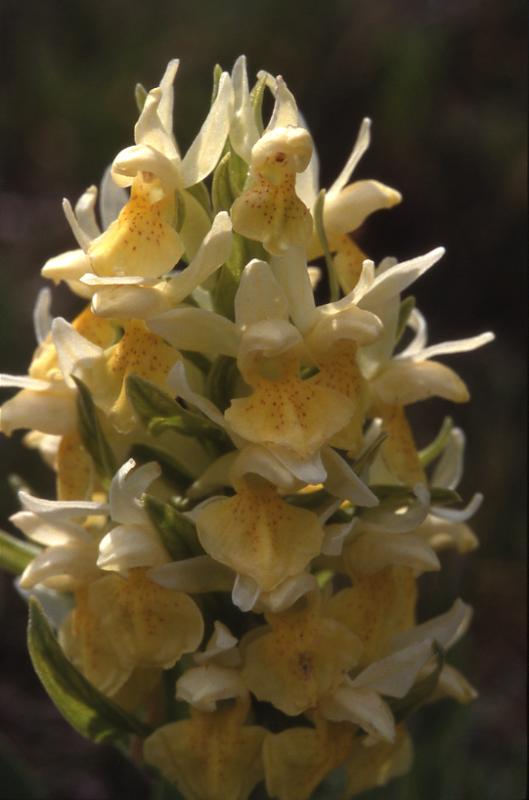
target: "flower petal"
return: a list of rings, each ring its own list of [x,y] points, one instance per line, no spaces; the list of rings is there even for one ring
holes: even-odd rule
[[[74,235],[81,249],[86,252],[92,240],[90,236],[86,233],[79,223],[79,222],[69,200],[64,198],[62,202],[62,207],[67,220]]]
[[[467,402],[469,398],[469,393],[465,384],[453,370],[446,366],[434,361],[415,361],[409,358],[400,360],[395,359],[370,383],[373,390],[383,402],[393,405],[406,405],[437,396],[455,402]]]
[[[52,583],[58,578],[62,579],[60,585],[62,592],[78,588],[80,584],[92,581],[98,577],[99,572],[95,563],[95,556],[97,552],[95,542],[78,542],[48,547],[35,557],[24,570],[20,578],[20,587],[29,588],[40,583]]]
[[[2,405],[0,409],[0,429],[5,435],[10,435],[12,431],[19,429],[30,429],[53,435],[64,435],[75,432],[77,428],[77,414],[74,392],[59,384],[58,388],[45,391],[23,390]]]
[[[222,414],[212,402],[198,393],[193,391],[190,386],[187,379],[184,362],[178,360],[173,366],[168,374],[167,381],[168,385],[176,395],[197,408],[207,417],[220,426],[225,428],[224,418]]]
[[[368,689],[355,689],[346,685],[321,702],[320,707],[326,718],[336,722],[348,721],[357,725],[367,732],[374,741],[394,742],[395,738],[395,722],[389,706],[377,693]]]
[[[464,634],[469,626],[472,615],[472,608],[458,598],[449,611],[410,629],[394,636],[392,642],[392,652],[427,639],[438,642],[445,650],[455,644]]]
[[[271,629],[264,628],[260,636],[241,641],[241,646],[244,656],[243,676],[252,693],[259,699],[271,703],[286,714],[295,716],[317,705],[321,698],[337,689],[343,680],[344,674],[357,663],[360,647],[359,640],[346,626],[324,616],[318,606],[310,601],[301,608],[295,607],[279,614],[266,614]]]
[[[97,186],[90,186],[81,196],[78,200],[75,206],[75,216],[80,226],[90,240],[96,238],[101,232],[95,216],[95,206],[97,198]]]
[[[241,55],[236,60],[231,74],[234,97],[234,110],[231,122],[229,135],[231,144],[234,150],[246,163],[250,163],[251,149],[259,137],[255,120],[255,116],[250,97],[245,56]]]
[[[294,491],[299,487],[299,483],[292,474],[270,449],[257,445],[247,445],[238,452],[231,466],[230,473],[231,482],[234,485],[247,475],[254,474],[262,477],[272,484],[285,491]]]
[[[58,284],[61,280],[70,281],[77,281],[92,269],[90,258],[82,249],[78,249],[65,252],[47,260],[41,270],[42,277],[52,280]],[[81,289],[85,292],[81,296],[88,297],[92,294],[91,290],[81,285]]]
[[[292,247],[285,254],[272,257],[270,263],[271,267],[288,300],[290,315],[294,324],[302,334],[308,332],[316,320],[316,308],[313,291],[307,266],[304,248]]]
[[[423,667],[432,657],[432,644],[430,639],[426,639],[394,652],[388,656],[372,663],[368,666],[348,684],[352,687],[362,689],[368,689],[382,695],[399,698],[403,697],[410,691]]]
[[[209,356],[213,356],[221,354],[236,357],[238,351],[240,336],[238,329],[232,321],[222,316],[201,308],[182,306],[148,319],[148,327],[166,340],[174,347],[179,350],[188,350],[202,353]]]
[[[144,756],[147,763],[154,766],[188,798],[229,798],[233,800],[247,800],[254,787],[263,777],[261,753],[263,739],[266,733],[264,728],[243,724],[248,712],[248,700],[239,700],[233,705],[210,712],[192,711],[190,719],[162,726],[146,739],[144,747]]]
[[[463,431],[459,428],[453,428],[450,432],[450,436],[441,456],[436,465],[432,475],[431,482],[432,487],[438,487],[454,489],[458,486],[462,477],[463,469],[463,462],[465,446],[465,436]]]
[[[196,184],[212,172],[219,160],[230,128],[230,122],[233,106],[233,89],[230,76],[225,71],[220,78],[217,95],[205,120],[200,130],[183,159],[181,167],[183,187],[188,187]]]
[[[156,533],[146,526],[128,524],[115,527],[104,536],[99,545],[99,554],[96,565],[101,569],[127,575],[129,570],[138,567],[151,567],[165,563],[170,559],[169,555]]]
[[[431,546],[425,541],[415,534],[398,534],[379,531],[368,531],[354,540],[343,555],[349,570],[363,574],[372,575],[388,566],[402,566],[411,568],[418,574],[428,571],[437,571],[441,568],[439,560]]]
[[[362,121],[358,134],[351,153],[345,165],[340,174],[328,190],[327,196],[339,193],[345,187],[358,163],[369,147],[370,143],[370,138],[371,120],[366,117]]]
[[[90,542],[91,538],[86,529],[77,524],[65,522],[52,522],[41,519],[37,514],[27,511],[19,511],[9,517],[10,521],[30,539],[43,545],[50,546],[63,545],[78,542]]]
[[[402,726],[398,726],[396,732],[396,740],[392,743],[382,742],[366,746],[361,741],[357,743],[350,758],[346,761],[347,775],[347,796],[352,797],[364,792],[369,789],[387,784],[392,779],[404,775],[409,771],[413,758],[413,745],[410,737]]]
[[[187,670],[178,680],[176,684],[176,698],[185,702],[202,711],[215,711],[217,701],[244,697],[248,691],[243,681],[239,670],[229,668],[213,664],[205,664]]]
[[[146,172],[139,172],[133,182],[130,198],[121,211],[118,217],[101,236],[91,242],[88,251],[93,272],[102,276],[143,276],[149,278],[156,278],[172,269],[178,262],[185,248],[180,237],[173,226],[175,207],[174,194],[164,196],[159,178],[145,179]]]
[[[24,509],[33,513],[41,517],[47,521],[56,522],[67,521],[77,517],[84,517],[90,515],[107,515],[110,507],[105,504],[95,501],[74,501],[49,500],[33,496],[21,490],[18,494],[19,501]]]
[[[483,495],[480,493],[476,493],[464,509],[459,509],[439,507],[432,506],[431,510],[434,515],[455,523],[463,522],[471,518],[481,506],[483,499]]]
[[[396,264],[377,276],[373,284],[363,296],[357,298],[362,307],[369,309],[386,301],[392,297],[401,293],[423,274],[438,262],[445,252],[444,248],[439,247],[424,255],[401,263]]]
[[[331,598],[326,607],[326,613],[334,619],[348,627],[361,641],[364,647],[361,658],[361,665],[365,666],[387,654],[390,642],[397,632],[407,630],[414,624],[417,589],[415,577],[411,569],[399,567],[389,567],[371,576],[355,576],[352,587],[340,591]],[[426,638],[418,636],[418,642]]]
[[[194,256],[188,267],[171,277],[168,289],[168,293],[171,299],[175,304],[185,299],[197,286],[201,284],[221,266],[229,257],[232,245],[232,226],[230,218],[227,212],[221,211],[216,216],[198,251]]]
[[[288,302],[283,290],[274,276],[269,265],[263,261],[254,259],[247,264],[242,273],[239,286],[235,298],[235,322],[243,329],[251,324],[265,320],[288,320]]]
[[[308,800],[321,782],[328,774],[346,760],[352,747],[354,733],[351,725],[337,725],[318,719],[316,728],[296,727],[266,736],[263,748],[263,759],[265,767],[267,792],[269,796],[283,800]]]
[[[204,628],[201,614],[193,600],[184,593],[166,589],[148,579],[143,569],[130,570],[127,580],[116,574],[109,575],[90,585],[90,599],[92,611],[100,621],[106,636],[112,641],[118,662],[125,668],[157,668],[166,669],[172,667],[184,653],[194,652],[201,642]]]
[[[322,454],[327,474],[324,487],[334,496],[343,500],[347,500],[356,505],[371,507],[378,505],[378,499],[343,458],[330,447],[325,447]]]
[[[112,480],[109,492],[109,500],[112,519],[117,522],[133,525],[138,524],[145,524],[146,516],[140,504],[139,499],[151,483],[161,475],[161,468],[156,462],[150,462],[135,469],[137,463],[131,458],[122,465]]]
[[[482,334],[464,339],[449,341],[430,346],[414,354],[414,358],[423,360],[435,357],[444,354],[451,354],[463,352],[469,352],[479,348],[487,344],[495,339],[495,335],[491,332],[486,332]]]
[[[100,211],[103,228],[105,231],[118,216],[128,199],[128,193],[122,188],[116,185],[112,177],[111,170],[111,165],[105,171],[101,182],[99,195],[100,197]]]
[[[206,505],[197,517],[197,532],[201,544],[209,555],[239,573],[252,577],[263,591],[270,591],[287,578],[302,572],[313,557],[319,554],[323,536],[323,532],[315,513],[290,505],[280,498],[274,486],[264,484],[253,487],[248,484],[241,486],[234,497],[219,499]]]
[[[156,566],[149,570],[148,577],[154,582],[163,587],[191,594],[214,592],[230,592],[234,579],[234,574],[232,570],[217,562],[208,556],[204,555]]]
[[[52,317],[50,312],[51,298],[51,292],[49,288],[44,288],[39,291],[33,313],[33,319],[36,337],[39,344],[43,342],[51,331]],[[1,383],[1,375],[0,380]]]
[[[395,190],[375,180],[363,180],[352,183],[337,194],[327,195],[324,207],[324,225],[330,239],[339,235],[357,230],[369,215],[379,210],[388,209],[399,203],[402,198],[401,194]]]
[[[52,339],[57,351],[57,355],[60,367],[66,383],[71,388],[76,388],[72,375],[79,362],[85,359],[101,359],[103,355],[103,349],[91,342],[79,333],[74,326],[61,317],[53,319],[52,328]]]

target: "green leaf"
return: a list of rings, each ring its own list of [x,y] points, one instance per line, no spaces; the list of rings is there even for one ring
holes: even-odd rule
[[[169,503],[164,503],[150,495],[145,495],[143,501],[144,508],[151,522],[158,533],[171,557],[175,561],[185,559],[204,553],[198,541],[195,525],[186,517]]]
[[[209,397],[216,406],[224,413],[234,395],[233,386],[239,375],[237,364],[235,358],[228,356],[219,356],[214,361],[209,372],[206,383],[206,390]]]
[[[328,520],[328,523],[343,523],[350,522],[354,515],[355,507],[352,505],[346,508],[338,508],[332,515]]]
[[[40,549],[17,538],[0,529],[0,566],[15,575],[20,574],[26,567],[39,553]]]
[[[234,201],[230,180],[230,176],[229,163],[231,159],[231,154],[228,150],[220,160],[213,174],[211,194],[212,198],[213,211],[215,215],[221,211],[229,211]]]
[[[376,484],[370,486],[371,491],[375,494],[381,503],[388,501],[398,503],[408,503],[416,501],[417,498],[412,488],[404,485],[387,484]]]
[[[160,466],[162,470],[162,475],[165,480],[177,487],[180,491],[185,492],[194,481],[193,477],[171,454],[164,450],[148,445],[138,443],[132,446],[130,455],[133,459],[141,464],[153,461],[157,462]]]
[[[152,729],[134,716],[123,710],[97,690],[66,658],[39,603],[34,597],[29,600],[28,647],[33,666],[42,684],[59,711],[74,729],[84,736],[96,742],[120,740],[132,734],[142,737],[152,734]]]
[[[326,490],[321,489],[309,492],[301,492],[285,496],[284,499],[292,505],[303,508],[312,509],[317,508],[330,499],[331,495]]]
[[[216,311],[229,319],[234,320],[234,299],[239,285],[242,272],[248,260],[249,242],[237,233],[233,232],[232,239],[232,248],[230,256],[226,263],[217,271],[217,277],[212,294],[213,305]]]
[[[205,356],[201,353],[192,351],[184,350],[179,351],[185,359],[189,361],[201,371],[205,374],[208,373],[211,366],[211,361]],[[190,297],[189,300],[193,300]]]
[[[135,87],[134,94],[137,107],[139,112],[141,113],[143,109],[148,93],[146,89],[141,83],[137,83]]]
[[[456,504],[462,502],[462,498],[457,491],[451,489],[439,487],[434,487],[430,489],[430,496],[431,504],[437,506],[451,506]]]
[[[178,403],[155,384],[147,380],[135,375],[129,375],[126,381],[126,390],[128,398],[141,421],[147,426],[151,419],[159,417],[161,418],[168,417],[176,413],[180,407]]]
[[[231,193],[234,199],[238,197],[242,192],[245,186],[248,175],[248,165],[230,146],[230,158],[228,162],[228,176]]]
[[[180,403],[173,399],[154,384],[138,376],[132,375],[127,378],[126,389],[128,397],[136,413],[151,434],[155,436],[167,430],[172,430],[186,436],[197,438],[203,442],[224,446],[229,443],[229,439],[222,429],[206,418],[184,408]]]
[[[178,233],[180,233],[184,225],[185,220],[186,216],[186,203],[184,198],[181,192],[177,191],[175,193],[175,208],[174,219],[173,223],[175,228]]]
[[[359,458],[352,464],[352,466],[357,475],[361,476],[365,471],[371,467],[378,453],[381,446],[388,436],[388,432],[382,431]]]
[[[395,345],[399,342],[404,332],[411,313],[415,306],[415,296],[408,296],[401,302],[399,310],[395,339]]]
[[[206,212],[211,219],[212,215],[212,208],[209,193],[204,183],[202,181],[187,188],[187,191],[193,196]]]
[[[451,432],[453,428],[453,419],[448,415],[443,421],[441,428],[433,441],[426,447],[419,452],[419,458],[422,466],[424,467],[428,465],[439,456],[446,446]]]
[[[265,250],[261,242],[255,241],[248,239],[244,239],[245,248],[246,252],[246,263],[252,259],[257,259],[265,261],[270,258],[269,254]]]
[[[319,193],[313,210],[315,229],[323,251],[328,273],[330,297],[330,301],[335,302],[340,297],[340,289],[334,267],[334,262],[330,250],[325,230],[324,223],[325,190],[323,188]]]
[[[319,368],[315,365],[307,365],[302,367],[301,367],[299,376],[303,380],[308,380],[316,375],[320,372]]]
[[[308,509],[313,511],[318,514],[322,514],[328,509],[335,504],[335,498],[324,489],[320,489],[315,491],[304,493],[300,492],[295,494],[287,495],[284,498],[288,503],[296,507]],[[339,508],[334,511],[328,521],[333,523],[350,522],[353,514],[353,506],[346,508]]]
[[[211,101],[212,106],[217,96],[221,76],[223,71],[221,66],[217,63],[213,70],[213,85]]]
[[[263,132],[264,128],[262,113],[262,109],[264,94],[266,87],[266,77],[258,78],[258,80],[251,91],[250,96],[251,103],[254,111],[256,125],[260,136]]]
[[[394,715],[396,724],[399,724],[426,702],[433,693],[437,686],[440,674],[445,662],[445,654],[443,648],[435,641],[432,646],[433,655],[436,657],[436,665],[432,672],[424,678],[416,682],[405,697],[401,698],[396,698],[384,697]]]
[[[117,469],[114,456],[103,432],[99,419],[97,410],[89,390],[79,378],[72,376],[78,389],[77,402],[79,432],[83,444],[90,455],[98,472],[103,479],[111,480]]]

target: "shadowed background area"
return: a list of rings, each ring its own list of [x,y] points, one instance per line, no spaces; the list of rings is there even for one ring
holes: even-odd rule
[[[286,78],[312,130],[322,161],[322,186],[328,186],[342,167],[363,116],[373,117],[373,141],[355,176],[377,178],[403,192],[403,205],[373,216],[359,233],[360,244],[375,261],[389,254],[403,260],[444,244],[445,258],[414,287],[418,305],[428,318],[432,342],[494,330],[498,340],[477,353],[446,358],[468,383],[474,399],[468,406],[453,408],[435,400],[422,404],[411,413],[421,447],[431,439],[447,412],[467,431],[468,455],[462,493],[466,500],[478,489],[487,499],[472,523],[483,545],[469,557],[443,556],[443,572],[422,579],[421,618],[442,612],[458,594],[475,607],[473,629],[452,655],[478,689],[482,697],[468,709],[446,702],[422,711],[412,725],[416,746],[415,768],[408,778],[368,797],[414,800],[521,800],[524,796],[525,706],[525,515],[524,511],[525,363],[522,341],[525,330],[525,76],[526,72],[525,3],[470,0],[355,0],[305,0],[304,4],[270,0],[183,3],[160,0],[155,4],[111,0],[103,5],[83,0],[74,3],[4,2],[0,11],[2,100],[0,200],[0,367],[3,372],[25,373],[34,345],[30,314],[42,281],[38,271],[47,258],[75,246],[59,204],[64,195],[73,201],[90,183],[98,183],[103,170],[119,149],[132,143],[135,82],[156,86],[170,57],[181,58],[175,105],[176,134],[183,148],[191,141],[208,107],[214,62],[229,70],[240,52],[248,55],[250,76],[263,67]],[[6,775],[0,777],[0,797],[105,800],[148,797],[148,784],[125,759],[110,748],[92,746],[70,731],[46,698],[30,666],[24,639],[26,608],[4,574],[0,584],[2,647],[0,758]],[[8,473],[21,474],[38,495],[53,496],[51,475],[16,436],[0,440],[2,521],[17,508],[15,495],[6,485]],[[62,287],[54,291],[53,314],[71,317],[78,303]]]

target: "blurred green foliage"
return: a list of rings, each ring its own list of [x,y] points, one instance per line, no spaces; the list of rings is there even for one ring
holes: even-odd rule
[[[49,2],[3,0],[0,10],[2,113],[0,193],[0,343],[2,372],[24,373],[34,346],[30,317],[44,259],[75,246],[59,207],[62,195],[74,200],[88,184],[96,183],[116,151],[132,142],[135,84],[156,85],[169,58],[181,57],[175,104],[176,134],[184,148],[190,142],[209,103],[214,62],[230,68],[239,52],[247,53],[251,74],[263,67],[286,77],[313,131],[322,161],[322,185],[329,185],[344,163],[363,115],[374,118],[373,146],[358,168],[358,177],[375,177],[403,191],[403,205],[369,220],[361,232],[361,243],[371,257],[410,257],[444,243],[448,255],[417,287],[417,303],[430,322],[432,341],[466,336],[492,327],[498,342],[475,354],[449,361],[469,383],[474,400],[467,408],[429,402],[412,411],[420,447],[432,439],[447,412],[468,432],[468,457],[462,497],[482,489],[487,501],[473,522],[482,542],[481,550],[465,559],[447,553],[442,573],[422,578],[421,616],[442,612],[459,593],[476,608],[472,631],[453,656],[480,690],[481,698],[468,709],[445,703],[424,710],[412,724],[417,756],[411,776],[385,789],[366,794],[366,800],[523,800],[525,732],[525,511],[524,507],[525,363],[521,340],[525,316],[526,162],[525,145],[526,5],[515,0],[306,0],[303,4],[272,0],[198,0],[158,0],[154,5],[132,0]],[[0,597],[3,648],[0,717],[11,749],[0,765],[0,796],[92,800],[147,796],[147,782],[118,754],[106,747],[93,748],[71,732],[50,706],[32,673],[24,644],[25,606],[13,593],[9,576],[1,576]],[[0,440],[0,484],[5,487],[7,473],[19,473],[40,494],[53,492],[50,474],[34,454],[21,447],[19,436]],[[71,316],[77,304],[62,287],[54,292],[53,313]],[[13,491],[0,492],[1,520],[17,508]],[[15,763],[25,758],[37,780],[38,792]]]

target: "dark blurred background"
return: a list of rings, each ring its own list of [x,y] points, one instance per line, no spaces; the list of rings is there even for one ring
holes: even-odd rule
[[[285,77],[312,129],[322,161],[322,186],[329,185],[343,165],[363,115],[373,117],[373,145],[357,169],[357,178],[373,177],[399,189],[405,197],[401,207],[372,217],[360,232],[360,243],[373,259],[395,254],[401,261],[442,244],[448,249],[445,258],[413,288],[429,321],[432,342],[494,330],[498,340],[478,353],[446,359],[467,380],[474,399],[468,406],[450,409],[437,400],[419,405],[412,413],[420,446],[428,442],[449,410],[468,435],[468,454],[463,496],[482,489],[487,499],[472,523],[482,542],[480,549],[464,559],[447,553],[442,573],[422,579],[421,616],[443,612],[458,594],[475,607],[474,627],[452,656],[480,691],[480,699],[467,709],[445,702],[420,713],[412,726],[416,745],[416,766],[408,778],[368,798],[427,800],[522,800],[525,796],[525,473],[526,147],[526,3],[466,0],[306,0],[302,3],[282,0],[160,1],[52,2],[3,0],[0,7],[2,106],[0,200],[0,370],[23,375],[34,348],[31,315],[45,259],[75,246],[59,204],[64,195],[74,201],[86,186],[96,182],[117,151],[132,142],[135,82],[156,86],[169,58],[181,57],[174,109],[177,135],[185,149],[208,108],[214,62],[230,69],[238,53],[247,53],[251,77],[262,67]],[[148,797],[148,786],[112,748],[92,746],[69,729],[45,697],[31,669],[25,649],[25,606],[3,574],[0,586],[2,669],[0,684],[0,758],[5,765],[0,782],[0,797],[57,800],[112,800]],[[14,437],[0,440],[2,521],[17,508],[13,492],[5,487],[8,473],[22,474],[37,493],[52,495],[51,474]],[[76,306],[65,290],[54,291],[53,313],[71,316]]]

